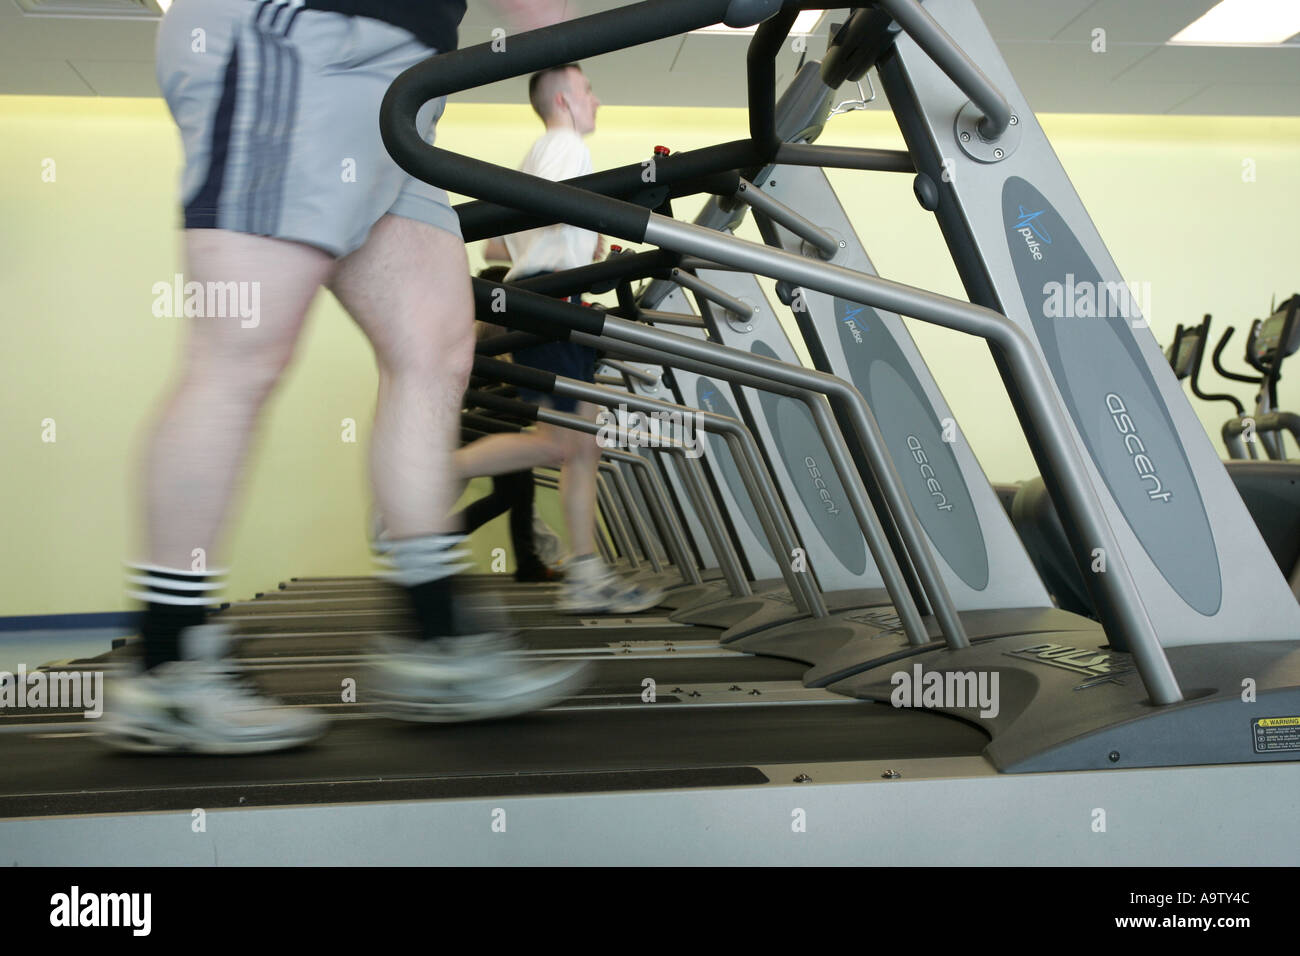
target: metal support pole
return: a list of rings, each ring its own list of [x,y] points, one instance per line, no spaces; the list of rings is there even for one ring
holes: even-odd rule
[[[1011,115],[1010,106],[1006,98],[961,48],[930,15],[917,0],[877,0],[877,2],[975,105],[984,115],[978,126],[978,133],[988,141],[997,140],[1009,126]]]
[[[746,304],[713,285],[679,268],[675,268],[670,271],[670,277],[672,281],[692,291],[697,295],[718,305],[745,319],[753,318],[754,307]]]
[[[642,554],[655,573],[661,573],[663,568],[641,515],[637,510],[631,491],[621,470],[612,461],[602,462],[601,467],[606,468],[613,487],[613,491],[623,503],[623,509],[631,535],[640,544]]]
[[[610,456],[626,461],[634,470],[645,492],[645,498],[660,529],[660,534],[672,557],[673,563],[677,566],[687,584],[701,584],[702,580],[684,531],[676,514],[669,505],[670,499],[662,479],[654,465],[641,456],[621,451],[606,450]]]
[[[735,195],[736,199],[751,207],[755,212],[766,216],[817,249],[823,259],[831,259],[839,250],[841,242],[790,207],[767,195],[753,184],[742,179],[739,189]]]
[[[624,556],[632,570],[638,570],[640,565],[635,548],[624,522],[600,463],[597,463],[597,493],[620,553]]]

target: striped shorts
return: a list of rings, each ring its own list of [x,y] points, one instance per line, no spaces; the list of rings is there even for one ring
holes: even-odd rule
[[[436,53],[405,30],[375,19],[305,9],[282,0],[177,0],[160,25],[157,44],[157,79],[182,136],[185,162],[181,188],[185,229],[221,229],[302,242],[341,258],[363,245],[372,226],[387,212],[417,220],[460,236],[459,222],[444,190],[416,180],[396,165],[382,145],[378,122],[381,99],[397,74]],[[430,143],[446,99],[427,102],[417,118],[421,135]]]

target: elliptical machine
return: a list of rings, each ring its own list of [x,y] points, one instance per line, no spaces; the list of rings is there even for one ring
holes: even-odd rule
[[[1234,407],[1235,415],[1230,421],[1241,421],[1246,418],[1244,405],[1234,396],[1226,393],[1206,393],[1201,387],[1199,378],[1212,318],[1211,314],[1206,314],[1198,325],[1187,327],[1177,324],[1173,340],[1165,353],[1178,380],[1188,380],[1192,395],[1204,401],[1222,401],[1230,403]],[[1248,457],[1239,434],[1228,438],[1225,425],[1224,441],[1231,458],[1239,459]],[[1220,353],[1234,332],[1230,326],[1224,334],[1215,352],[1214,361],[1217,369]],[[1254,459],[1258,454],[1252,442],[1248,456]]]
[[[1244,359],[1258,374],[1250,375],[1229,371],[1223,367],[1221,357],[1234,332],[1233,328],[1226,329],[1211,356],[1215,369],[1225,378],[1258,386],[1255,412],[1247,417],[1239,402],[1232,400],[1238,411],[1237,416],[1224,423],[1221,434],[1230,456],[1235,459],[1260,457],[1256,445],[1262,445],[1268,459],[1287,460],[1284,437],[1288,431],[1300,445],[1300,415],[1278,410],[1277,384],[1281,377],[1282,361],[1300,348],[1300,294],[1294,294],[1275,309],[1267,319],[1253,321],[1247,340]],[[1172,351],[1179,343],[1177,333]]]

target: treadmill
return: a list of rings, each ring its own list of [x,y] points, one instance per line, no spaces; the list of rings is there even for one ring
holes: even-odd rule
[[[319,746],[265,757],[160,759],[103,753],[74,715],[8,713],[0,844],[7,863],[508,862],[660,863],[987,864],[1285,863],[1296,858],[1293,797],[1300,781],[1293,727],[1300,710],[1300,612],[1242,506],[1145,328],[1110,322],[1094,344],[1143,390],[1141,426],[1164,464],[1181,457],[1177,500],[1198,506],[1208,533],[1186,520],[1164,528],[1184,557],[1156,544],[1148,515],[1133,508],[1116,461],[1100,453],[1095,419],[1082,414],[1077,365],[1106,368],[1084,342],[1062,342],[1034,318],[1015,255],[1026,241],[987,200],[1009,189],[1011,221],[1052,233],[1077,276],[1085,263],[1111,279],[1117,272],[969,0],[887,0],[856,8],[822,65],[825,76],[852,79],[875,66],[905,134],[922,204],[936,212],[972,299],[962,303],[793,252],[746,242],[664,215],[672,191],[728,188],[718,175],[772,164],[864,167],[863,151],[781,142],[774,132],[774,59],[801,4],[742,0],[654,0],[512,38],[508,57],[483,44],[430,60],[398,78],[380,118],[389,152],[416,176],[481,200],[459,209],[468,240],[539,222],[564,221],[665,250],[678,264],[762,274],[793,286],[981,336],[991,342],[1077,557],[1087,565],[1101,547],[1108,571],[1087,577],[1100,622],[1093,630],[971,640],[870,407],[846,380],[738,349],[667,332],[511,287],[504,325],[597,342],[609,353],[719,375],[754,391],[823,395],[865,451],[861,480],[880,494],[858,518],[898,623],[881,629],[880,648],[842,644],[827,688],[773,647],[751,655],[715,641],[706,655],[527,634],[533,652],[592,656],[597,680],[581,697],[519,720],[434,728],[389,724],[366,709],[358,633],[363,618],[323,609],[317,629],[244,643],[269,690],[328,705],[339,720]],[[415,134],[414,114],[427,99],[721,22],[759,25],[748,55],[751,138],[664,159],[655,189],[644,189],[639,164],[556,185],[430,147]],[[1001,678],[1000,714],[990,721],[968,706],[891,707],[892,676],[916,667],[945,680],[971,671]],[[1095,808],[1105,806],[1116,840],[1097,835]],[[191,832],[193,807],[209,811],[205,831]],[[475,281],[476,300],[486,307],[496,286]],[[960,168],[952,182],[939,173],[946,153]],[[1251,702],[1242,700],[1241,675],[1252,678]],[[356,700],[334,703],[352,680]]]

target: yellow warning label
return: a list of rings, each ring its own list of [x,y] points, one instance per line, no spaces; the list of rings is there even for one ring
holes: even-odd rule
[[[1287,752],[1300,752],[1300,717],[1276,717],[1272,718],[1257,718],[1252,721],[1253,746],[1256,753]]]

